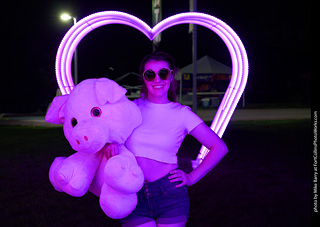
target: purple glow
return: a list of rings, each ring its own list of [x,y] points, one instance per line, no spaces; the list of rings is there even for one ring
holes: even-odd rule
[[[121,24],[130,26],[138,30],[148,37],[151,41],[161,32],[170,27],[181,24],[195,24],[203,26],[215,32],[225,43],[230,53],[232,64],[232,73],[229,85],[210,127],[221,138],[228,124],[246,85],[248,74],[248,61],[245,49],[240,39],[234,31],[226,24],[222,21],[210,15],[202,13],[194,12],[182,13],[174,15],[163,20],[151,28],[144,22],[138,18],[126,13],[113,11],[106,11],[100,12],[87,16],[74,25],[65,35],[59,47],[56,58],[56,75],[58,84],[62,94],[69,94],[74,86],[71,71],[71,64],[74,51],[77,46],[84,36],[93,30],[101,26],[109,24]],[[208,152],[206,148],[202,146],[196,161],[196,165],[201,162]]]

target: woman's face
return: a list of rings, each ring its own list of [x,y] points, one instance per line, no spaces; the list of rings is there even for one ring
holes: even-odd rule
[[[147,96],[148,101],[156,103],[166,103],[170,102],[168,98],[168,91],[170,87],[170,84],[172,80],[172,75],[171,71],[168,77],[168,78],[164,80],[159,77],[159,71],[164,68],[171,70],[170,69],[168,62],[164,61],[159,61],[151,60],[146,63],[144,68],[144,72],[148,70],[153,70],[156,74],[154,80],[149,81],[144,78],[146,77],[143,77],[144,83],[145,83],[148,90],[148,98]]]

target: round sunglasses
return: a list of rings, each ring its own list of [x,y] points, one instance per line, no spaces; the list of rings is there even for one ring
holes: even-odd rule
[[[159,77],[163,80],[167,80],[169,75],[172,73],[172,70],[165,68],[161,68],[163,69],[160,69],[158,73]],[[143,73],[144,78],[148,81],[152,81],[154,80],[156,76],[156,72],[152,71],[154,70],[149,69],[147,70]]]

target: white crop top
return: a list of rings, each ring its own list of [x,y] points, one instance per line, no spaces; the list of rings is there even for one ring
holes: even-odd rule
[[[177,154],[181,144],[186,135],[193,129],[204,121],[194,113],[193,113],[189,107],[176,103],[172,102],[164,104],[156,104],[140,98],[134,101],[142,112],[142,124],[136,128],[126,142],[127,148],[136,156],[149,158],[161,162],[177,164]]]

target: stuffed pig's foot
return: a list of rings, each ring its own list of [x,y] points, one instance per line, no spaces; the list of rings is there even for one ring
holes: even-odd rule
[[[55,176],[55,171],[66,158],[67,157],[59,157],[55,158],[54,162],[51,164],[49,172],[49,179],[51,183],[55,189],[56,190],[60,192],[63,192],[62,188],[60,188],[58,181]]]
[[[139,191],[142,187],[144,180],[143,173],[141,169],[138,165],[133,155],[122,154],[111,157],[107,162],[104,169],[104,183],[110,186],[114,189],[121,192],[126,194],[135,193]]]
[[[67,157],[57,157],[52,164],[49,171],[49,178],[51,183],[55,189],[56,190],[60,192],[64,192],[68,194],[76,197],[80,197],[84,195],[87,191],[90,184],[90,179],[87,178],[89,177],[74,174],[75,170],[73,165],[66,165],[65,161]]]
[[[79,197],[83,196],[87,192],[90,185],[94,177],[95,172],[100,162],[100,159],[98,155],[81,154],[79,152],[72,155],[67,158],[61,157],[56,158],[52,164],[50,168],[49,175],[50,180],[52,184],[57,191],[62,191],[72,196]]]
[[[129,215],[135,208],[137,204],[137,196],[135,193],[125,194],[115,190],[106,184],[104,184],[101,189],[100,200],[99,198],[100,205],[105,214],[111,218],[116,219],[121,219]]]

